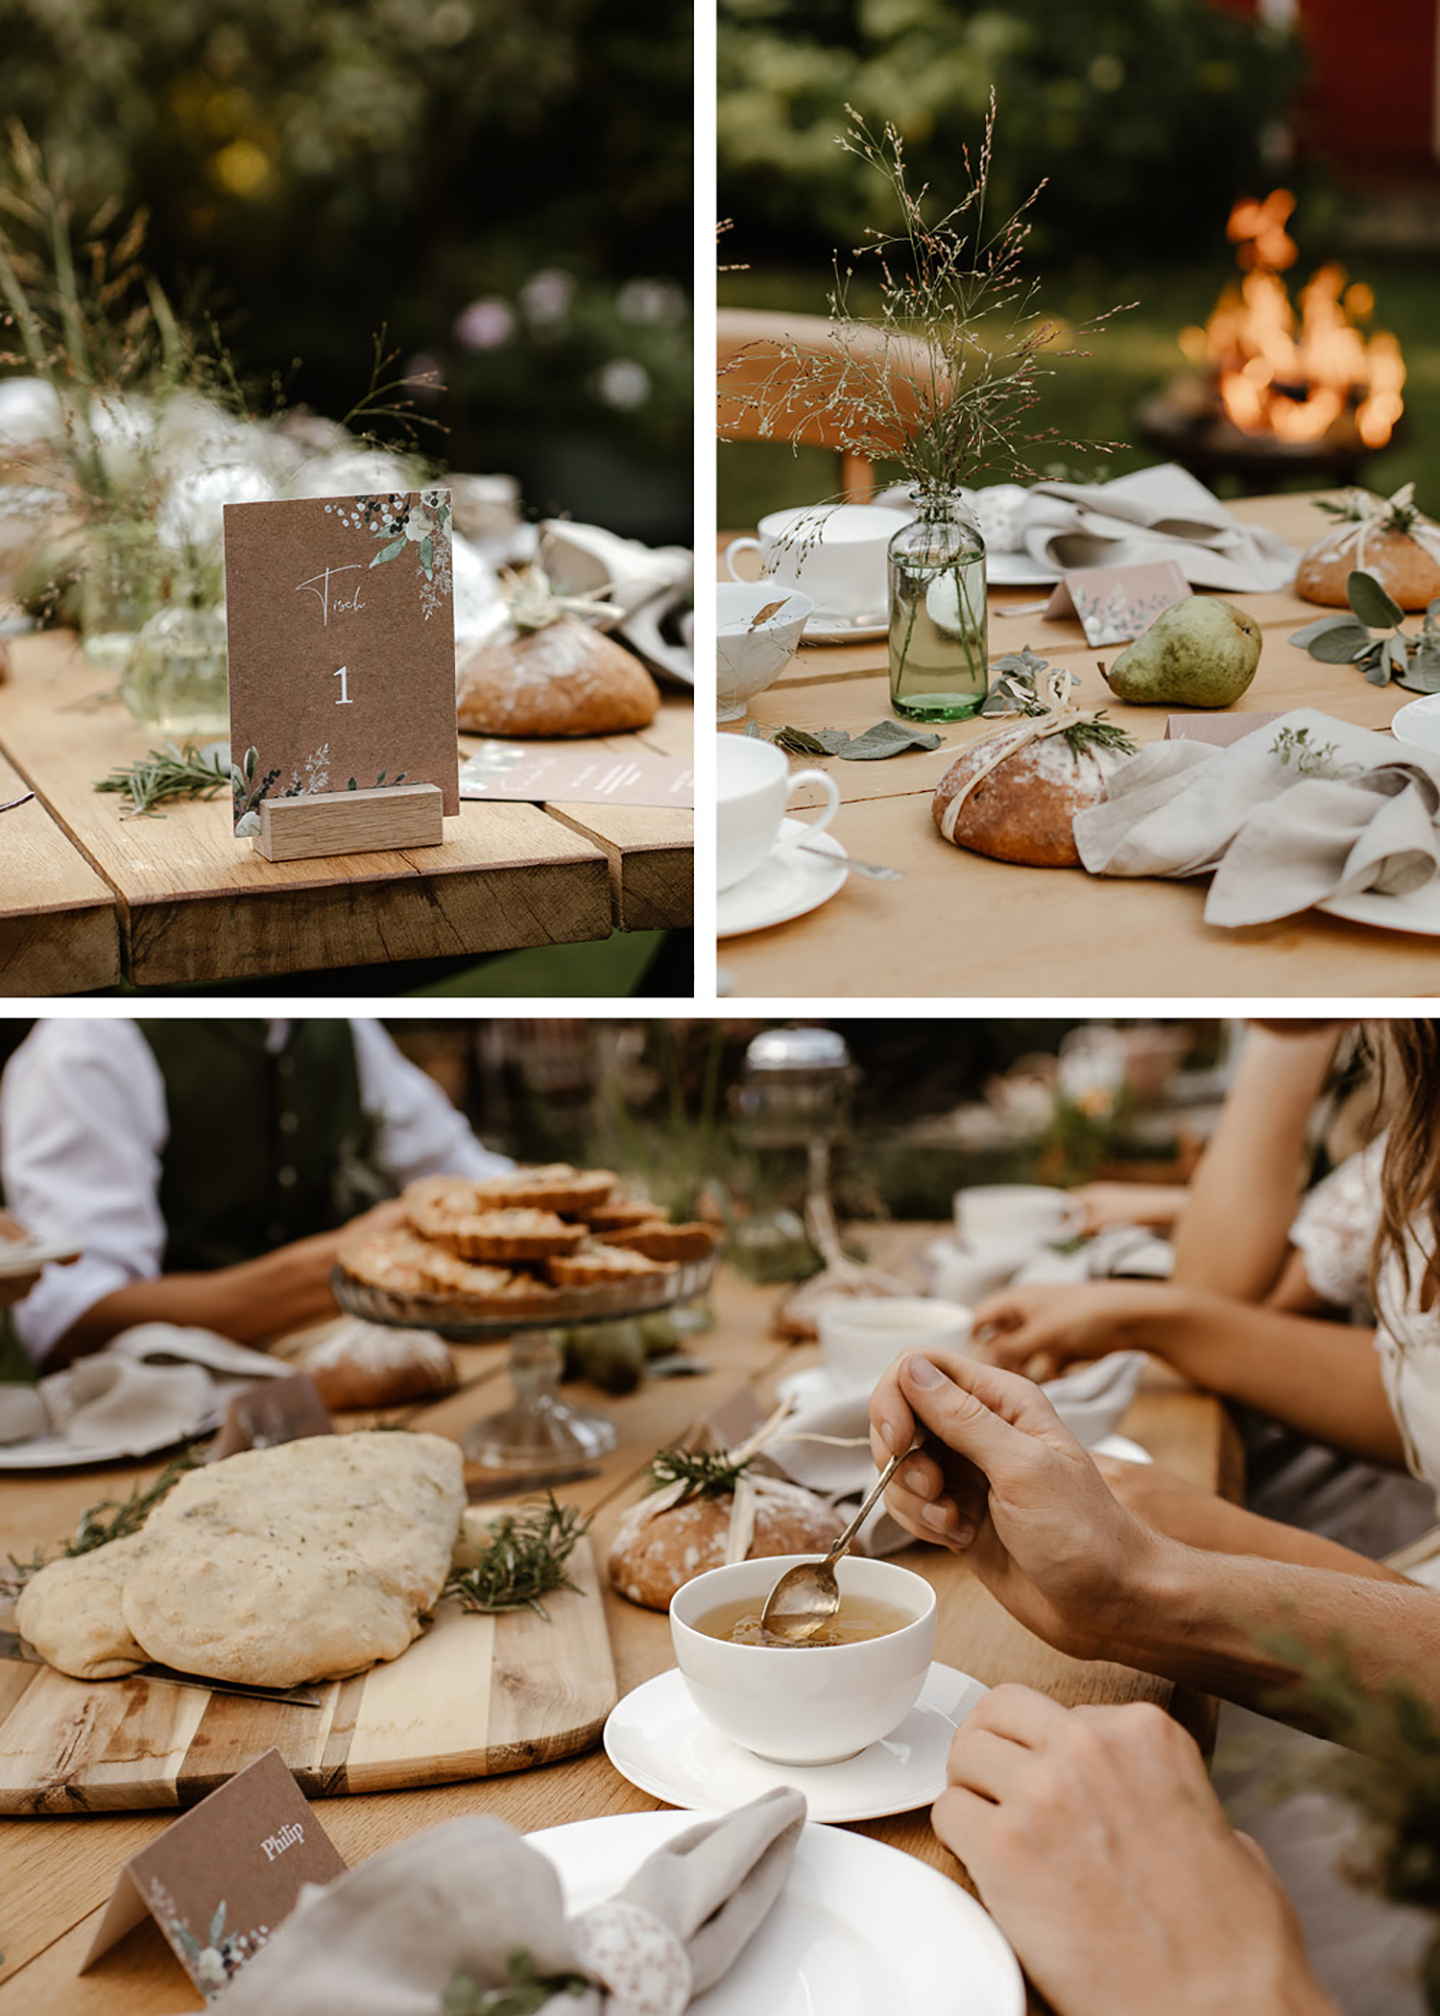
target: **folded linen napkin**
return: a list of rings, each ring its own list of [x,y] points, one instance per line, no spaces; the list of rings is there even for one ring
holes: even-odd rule
[[[804,1822],[805,1798],[781,1787],[728,1815],[703,1821],[658,1848],[614,1898],[567,1919],[559,1876],[545,1855],[492,1815],[471,1815],[429,1830],[375,1856],[323,1888],[307,1885],[293,1914],[224,1991],[226,2016],[312,2016],[320,2010],[346,2011],[346,2016],[436,2016],[456,1974],[467,1974],[480,1990],[511,1985],[511,1956],[523,1951],[539,1979],[587,1975],[594,1985],[579,1996],[558,1991],[542,2008],[557,2016],[675,2016],[730,1969],[782,1891]]]
[[[1291,916],[1329,898],[1368,890],[1399,896],[1430,882],[1440,866],[1440,757],[1306,708],[1289,713],[1224,749],[1186,739],[1149,744],[1112,775],[1107,800],[1076,815],[1073,832],[1083,865],[1093,874],[1185,878],[1216,871],[1203,914],[1208,923],[1236,928]]]
[[[290,1367],[204,1329],[151,1322],[122,1332],[102,1349],[39,1381],[36,1390],[48,1417],[49,1430],[80,1450],[111,1446],[137,1456],[201,1432],[214,1424],[230,1394],[257,1378],[284,1376]]]
[[[1290,585],[1300,556],[1295,549],[1268,529],[1243,525],[1195,478],[1177,464],[1164,464],[1097,485],[1035,484],[1019,514],[1018,543],[1033,558],[1064,572],[1096,566],[1133,566],[1174,558],[1192,586],[1235,592],[1275,592]]]

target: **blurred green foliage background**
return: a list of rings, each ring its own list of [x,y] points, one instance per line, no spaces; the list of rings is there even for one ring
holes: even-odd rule
[[[722,261],[748,270],[721,273],[721,303],[824,314],[834,253],[843,267],[867,226],[883,221],[883,187],[835,144],[847,105],[900,131],[916,184],[928,183],[937,210],[960,190],[962,149],[979,147],[990,88],[999,99],[991,209],[996,222],[1036,189],[1029,267],[1044,279],[1038,305],[1073,326],[1116,303],[1138,304],[1080,347],[1092,356],[1058,361],[1037,417],[1067,438],[1121,442],[1113,457],[1069,455],[1063,473],[1103,478],[1162,459],[1136,439],[1135,404],[1184,368],[1178,331],[1205,318],[1236,271],[1224,224],[1235,199],[1285,184],[1301,198],[1290,227],[1301,248],[1291,292],[1324,260],[1338,256],[1376,292],[1375,324],[1399,335],[1410,371],[1405,435],[1367,466],[1366,482],[1385,493],[1414,478],[1422,505],[1440,510],[1440,265],[1431,254],[1377,253],[1356,242],[1357,209],[1323,158],[1289,159],[1286,123],[1309,66],[1301,39],[1198,0],[1006,0],[719,0],[719,205],[733,226],[722,241]],[[727,443],[720,457],[720,524],[751,525],[765,511],[833,493],[836,465],[823,452]]]
[[[172,296],[214,310],[243,375],[283,380],[288,398],[338,417],[365,388],[373,332],[384,322],[403,357],[436,366],[449,388],[432,409],[450,433],[437,450],[457,468],[518,473],[529,502],[653,538],[691,538],[692,30],[683,0],[272,0],[0,0],[0,119],[21,121],[64,174],[82,216],[107,196],[150,208],[149,263]]]

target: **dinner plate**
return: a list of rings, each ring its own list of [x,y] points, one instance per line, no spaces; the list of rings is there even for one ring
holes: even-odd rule
[[[834,612],[815,610],[806,620],[802,640],[803,644],[838,645],[878,641],[888,638],[888,617],[870,611],[853,617]]]
[[[778,1786],[791,1785],[805,1793],[810,1819],[823,1822],[850,1822],[901,1813],[932,1804],[945,1787],[948,1750],[957,1725],[988,1691],[981,1683],[951,1667],[934,1663],[915,1706],[891,1734],[854,1757],[822,1766],[800,1767],[762,1759],[727,1738],[697,1711],[680,1671],[671,1670],[634,1689],[611,1712],[604,1729],[604,1748],[618,1772],[641,1790],[679,1807],[728,1811]]]
[[[813,1822],[804,1826],[782,1894],[728,1974],[691,2004],[689,2016],[875,2016],[877,2011],[902,2010],[909,2016],[1024,2016],[1024,1985],[1014,1954],[990,1916],[954,1880],[894,1847]],[[654,1850],[695,1824],[692,1812],[605,1816],[548,1829],[525,1837],[557,1868],[569,1912],[585,1910],[615,1894]]]
[[[185,1435],[177,1438],[173,1433],[166,1433],[158,1439],[142,1439],[139,1445],[100,1445],[82,1448],[55,1436],[47,1436],[16,1444],[0,1445],[0,1471],[24,1471],[87,1467],[117,1461],[136,1461],[170,1447],[177,1447],[211,1432],[220,1425],[223,1414],[218,1408],[206,1415]]]
[[[782,821],[778,842],[757,870],[717,896],[717,935],[722,938],[767,928],[809,913],[832,898],[844,884],[848,873],[845,848],[827,831],[816,832],[808,823],[787,818]],[[833,858],[829,863],[788,843],[800,841]]]

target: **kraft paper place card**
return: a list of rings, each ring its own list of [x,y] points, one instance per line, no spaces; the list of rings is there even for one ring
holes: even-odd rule
[[[347,1868],[277,1751],[273,1748],[210,1795],[124,1864],[97,1932],[80,1970],[83,1974],[149,1912],[205,2000],[212,2001],[292,1912],[304,1883],[329,1884]]]
[[[1191,594],[1189,584],[1177,560],[1166,560],[1129,567],[1098,567],[1067,572],[1056,587],[1044,612],[1047,617],[1078,617],[1088,644],[1093,647],[1133,641],[1171,605]]]
[[[238,838],[259,833],[261,801],[406,783],[438,785],[446,815],[459,812],[449,491],[429,489],[410,493],[227,505],[224,512],[226,586],[235,832]]]
[[[1186,739],[1226,747],[1281,718],[1279,712],[1219,712],[1198,712],[1183,716],[1175,715],[1168,716],[1164,740]]]
[[[614,803],[642,806],[694,807],[694,770],[691,761],[666,756],[637,745],[634,750],[558,747],[554,743],[516,740],[487,740],[460,766],[461,797],[543,802]]]

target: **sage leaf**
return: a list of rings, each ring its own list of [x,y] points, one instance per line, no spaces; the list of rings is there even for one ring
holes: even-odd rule
[[[815,733],[786,725],[777,729],[771,738],[774,744],[788,753],[810,755],[832,755],[850,739],[844,731],[824,730]]]
[[[1360,569],[1352,569],[1347,578],[1347,598],[1356,616],[1372,628],[1399,628],[1403,622],[1403,612],[1375,575]]]
[[[1371,633],[1367,627],[1352,616],[1337,616],[1323,619],[1292,635],[1288,641],[1307,650],[1313,658],[1326,663],[1353,663],[1372,643]]]
[[[931,750],[940,746],[942,738],[938,733],[924,731],[887,718],[853,739],[838,752],[843,760],[867,761],[884,759],[912,749]]]
[[[1361,627],[1354,616],[1346,614],[1336,614],[1317,619],[1291,635],[1288,640],[1291,644],[1308,650],[1320,638],[1335,630],[1355,630]]]
[[[1402,636],[1398,635],[1386,640],[1382,650],[1390,678],[1397,679],[1406,671],[1409,654],[1408,641]]]
[[[1403,673],[1396,673],[1396,683],[1410,691],[1426,694],[1440,692],[1440,644],[1423,643],[1412,655],[1408,666]]]

